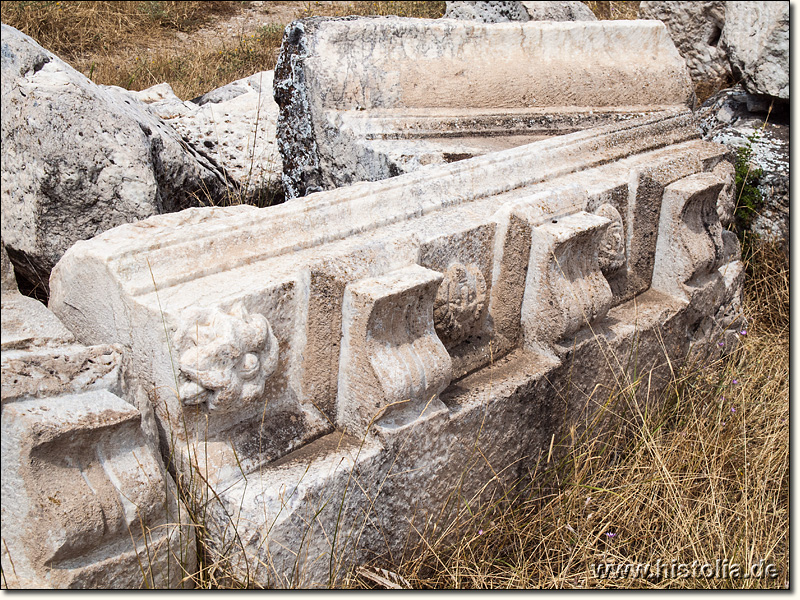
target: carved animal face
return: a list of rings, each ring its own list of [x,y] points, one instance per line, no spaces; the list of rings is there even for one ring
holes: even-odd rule
[[[259,314],[252,314],[240,304],[225,313],[217,308],[193,309],[187,313],[175,336],[175,346],[179,353],[179,366],[184,382],[179,389],[182,402],[187,405],[206,404],[209,410],[215,410],[241,402],[251,402],[263,393],[267,378],[276,370],[278,355],[278,343],[266,318]]]

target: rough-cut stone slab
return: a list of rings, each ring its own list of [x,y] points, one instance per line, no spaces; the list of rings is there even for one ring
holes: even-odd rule
[[[289,198],[365,180],[383,179],[433,164],[441,164],[529,143],[546,137],[625,120],[668,108],[691,106],[694,92],[683,60],[672,43],[663,24],[649,21],[484,23],[451,20],[314,18],[297,21],[287,29],[275,73],[275,98],[281,110],[276,133],[283,161],[284,190]]]
[[[198,197],[221,198],[225,189],[224,174],[217,167],[185,145],[178,135],[145,107],[117,89],[98,86],[24,34],[3,23],[2,28],[2,236],[18,274],[47,291],[50,271],[62,254],[76,241],[89,238],[116,225],[199,204]]]
[[[397,552],[445,508],[455,490],[464,498],[512,483],[561,434],[593,414],[595,389],[632,375],[608,356],[641,356],[636,373],[653,368],[656,385],[694,344],[721,335],[741,291],[736,248],[729,245],[710,262],[689,247],[679,269],[665,272],[658,257],[662,233],[687,248],[696,232],[698,249],[717,245],[706,233],[720,229],[714,193],[722,191],[722,180],[713,174],[725,158],[725,147],[701,141],[688,108],[674,108],[380,181],[328,191],[270,209],[239,207],[190,210],[120,227],[75,246],[61,259],[52,276],[51,307],[83,343],[122,343],[131,361],[132,387],[155,391],[155,413],[172,446],[177,467],[187,476],[198,470],[211,489],[197,492],[207,503],[207,530],[212,550],[238,574],[260,585],[327,585],[341,576],[344,565],[382,551]],[[688,220],[664,198],[676,193],[692,211]],[[695,200],[693,182],[705,178],[715,182]],[[654,275],[671,284],[654,287]]]
[[[246,203],[267,205],[280,194],[282,165],[276,142],[276,126],[278,110],[272,95],[273,71],[263,71],[223,86],[189,102],[183,101],[174,94],[169,84],[163,83],[139,92],[127,92],[148,105],[149,109],[175,129],[194,150],[216,164],[223,166],[227,177],[229,201],[233,203]]]
[[[732,1],[725,3],[726,22],[721,41],[727,52],[734,74],[739,77],[748,91],[755,94],[764,94],[784,100],[789,100],[789,1],[768,1],[754,2]]]

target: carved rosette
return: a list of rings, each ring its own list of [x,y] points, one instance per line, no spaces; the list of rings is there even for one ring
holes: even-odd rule
[[[448,346],[456,345],[467,338],[478,329],[486,306],[486,282],[479,268],[473,264],[466,265],[456,262],[449,267],[444,274],[444,279],[439,287],[434,304],[434,317],[435,329],[441,340]]]
[[[267,378],[275,371],[278,361],[278,343],[266,318],[259,314],[252,314],[240,304],[225,312],[216,307],[210,308],[192,309],[188,311],[174,337],[174,346],[178,353],[181,379],[179,390],[180,398],[185,405],[206,404],[210,411],[229,407],[236,403],[249,402],[263,394]]]
[[[605,203],[600,206],[593,214],[608,218],[611,222],[601,242],[598,255],[600,268],[601,272],[607,277],[623,267],[626,261],[624,231],[621,214],[611,204]]]

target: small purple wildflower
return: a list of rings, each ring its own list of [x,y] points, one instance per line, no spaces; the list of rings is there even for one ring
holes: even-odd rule
[[[483,529],[479,529],[478,534],[479,535],[483,535],[484,531]]]
[[[614,532],[606,532],[605,535],[609,538],[614,538],[617,534]]]
[[[736,412],[736,408],[735,407],[731,407],[731,412],[735,413]]]
[[[737,385],[739,383],[738,379],[733,379],[732,382],[733,385]]]
[[[742,336],[746,336],[747,335],[747,331],[746,330],[742,330],[738,333]]]
[[[725,346],[723,341],[719,341],[721,342],[718,342],[718,346],[721,347]]]

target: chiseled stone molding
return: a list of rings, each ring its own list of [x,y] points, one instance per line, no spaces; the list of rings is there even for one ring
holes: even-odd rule
[[[83,343],[121,343],[137,377],[131,386],[153,391],[158,422],[170,441],[176,466],[188,481],[196,470],[214,493],[206,493],[210,545],[235,568],[269,585],[317,585],[341,574],[333,556],[352,549],[349,560],[362,560],[366,553],[400,549],[411,514],[438,510],[458,485],[477,494],[478,481],[510,482],[519,472],[492,470],[536,454],[563,428],[579,421],[595,388],[625,376],[607,354],[631,355],[634,343],[643,352],[641,368],[658,368],[685,355],[696,336],[698,319],[709,318],[702,340],[725,325],[741,288],[736,249],[730,242],[710,259],[706,250],[715,247],[722,179],[713,174],[725,158],[725,147],[700,141],[688,111],[675,109],[391,178],[324,192],[268,210],[246,206],[183,211],[124,226],[73,247],[56,267],[51,282],[51,307]],[[674,271],[660,258],[665,242],[681,253]],[[561,406],[574,393],[585,400]]]

